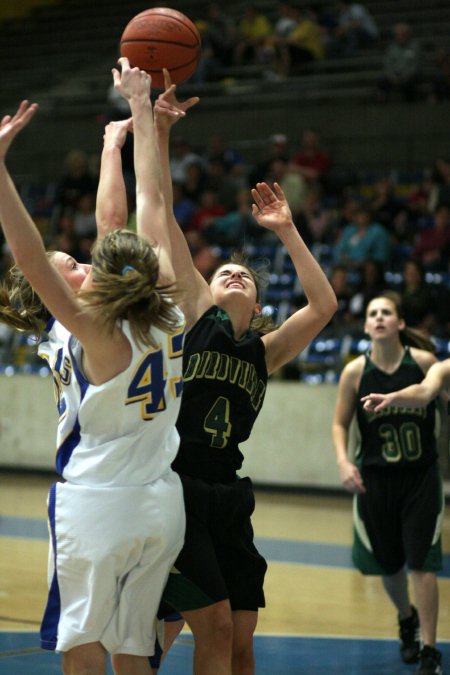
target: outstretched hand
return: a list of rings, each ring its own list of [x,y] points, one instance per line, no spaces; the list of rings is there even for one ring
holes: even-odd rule
[[[29,122],[34,115],[38,108],[38,104],[34,103],[30,104],[27,100],[23,100],[19,106],[14,116],[8,115],[4,116],[0,123],[0,160],[4,160],[5,157],[12,142],[16,136]]]
[[[361,398],[361,402],[363,402],[363,408],[370,411],[377,412],[391,405],[391,400],[389,394],[382,394],[372,393]]]
[[[133,121],[131,117],[124,120],[112,121],[105,126],[105,130],[103,138],[105,148],[109,147],[112,148],[116,147],[120,149],[123,147],[128,133],[133,131]]]
[[[185,116],[187,110],[198,103],[200,99],[196,96],[190,98],[182,102],[177,99],[176,94],[176,85],[172,84],[170,74],[167,69],[163,69],[165,91],[158,96],[154,106],[156,126],[161,130],[168,130],[180,119]]]
[[[254,217],[260,225],[270,230],[275,230],[292,225],[292,214],[283,191],[277,182],[274,183],[273,190],[267,183],[263,182],[258,184],[251,191],[254,202],[252,206],[252,213]]]
[[[125,99],[130,100],[134,97],[139,97],[144,96],[150,100],[151,86],[151,76],[146,72],[136,67],[131,68],[127,57],[122,57],[117,60],[121,67],[121,71],[115,68],[112,69],[114,87]]]

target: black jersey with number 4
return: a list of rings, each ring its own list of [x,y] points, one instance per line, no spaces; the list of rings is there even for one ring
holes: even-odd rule
[[[177,456],[172,466],[178,473],[213,482],[228,482],[234,480],[244,460],[238,445],[248,438],[263,402],[268,377],[265,359],[265,348],[260,336],[250,330],[238,341],[234,337],[232,324],[227,313],[212,305],[196,323],[186,336],[184,347],[184,377],[182,403],[177,425],[181,440]]]
[[[424,373],[412,356],[410,349],[406,348],[403,359],[395,372],[389,374],[379,369],[367,354],[358,393],[357,419],[361,437],[357,458],[357,464],[367,467],[375,466],[411,468],[427,465],[435,461],[437,456],[435,430],[435,402],[431,402],[426,408],[414,408],[395,406],[388,407],[378,412],[364,410],[360,398],[371,393],[389,393],[423,381]]]

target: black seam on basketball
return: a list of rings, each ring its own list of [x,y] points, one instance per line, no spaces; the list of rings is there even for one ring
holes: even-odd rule
[[[195,38],[199,47],[201,42],[197,33],[185,22],[173,16],[168,16],[167,14],[161,13],[152,12],[147,15],[149,16],[162,17],[171,21],[175,21],[188,29]]]
[[[170,73],[174,73],[178,70],[183,69],[195,62],[197,61],[197,59],[193,59],[190,61],[177,66],[168,68],[168,69]],[[149,74],[156,73],[160,73],[162,69],[160,68],[157,68],[153,69],[141,69],[144,70]]]

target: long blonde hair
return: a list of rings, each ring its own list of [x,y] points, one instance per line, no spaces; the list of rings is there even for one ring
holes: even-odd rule
[[[93,288],[77,292],[88,310],[92,312],[107,332],[112,332],[120,320],[128,320],[134,339],[142,344],[156,346],[150,332],[152,325],[166,332],[173,333],[179,325],[180,320],[175,305],[181,295],[174,285],[158,286],[159,262],[151,244],[133,232],[126,230],[116,230],[96,242],[92,251],[92,266]],[[37,338],[45,334],[45,326],[51,315],[20,269],[14,264],[0,288],[0,321],[17,331],[34,334]],[[49,251],[50,260],[54,253]]]
[[[107,332],[112,332],[120,320],[128,319],[134,339],[141,344],[156,346],[150,332],[152,325],[168,333],[173,333],[179,325],[180,319],[175,305],[180,295],[174,284],[158,285],[159,263],[154,250],[147,240],[128,230],[117,230],[96,241],[92,250],[92,288],[80,291],[79,296],[100,322]]]

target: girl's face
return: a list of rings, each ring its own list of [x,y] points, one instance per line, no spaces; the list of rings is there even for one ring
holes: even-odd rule
[[[373,299],[369,304],[366,312],[365,331],[369,335],[372,340],[377,340],[391,338],[398,335],[399,331],[405,328],[405,324],[404,320],[399,318],[395,304],[390,299],[381,297]]]
[[[81,289],[82,286],[86,286],[89,282],[91,267],[91,265],[79,263],[71,256],[65,253],[57,251],[53,254],[51,258],[52,263],[71,288],[75,292]]]
[[[234,263],[230,263],[220,267],[215,273],[210,283],[210,287],[215,304],[221,306],[230,300],[244,297],[248,299],[249,308],[253,309],[256,305],[257,291],[254,280],[250,272],[246,267]]]

